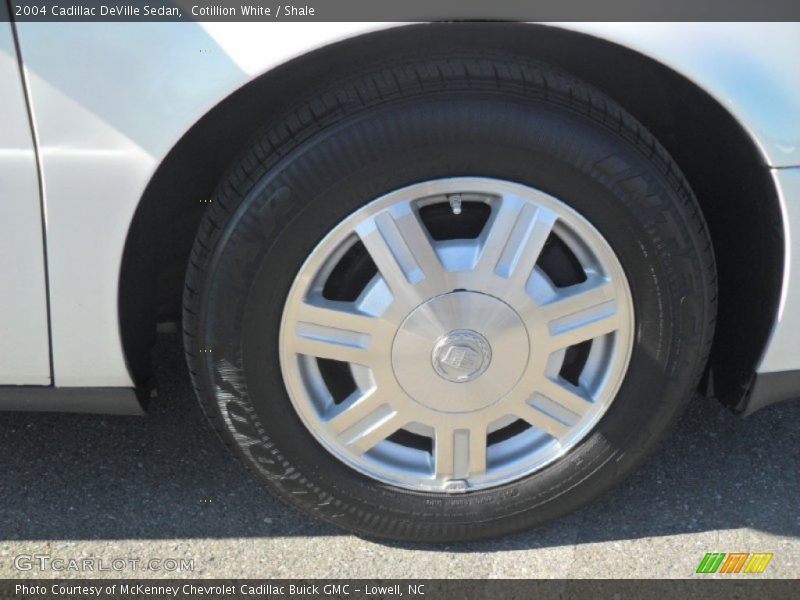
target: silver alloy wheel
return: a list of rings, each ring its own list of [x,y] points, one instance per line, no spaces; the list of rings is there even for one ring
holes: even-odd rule
[[[290,399],[306,427],[325,448],[345,464],[376,480],[417,491],[460,492],[500,485],[537,471],[573,448],[590,432],[611,404],[626,373],[634,335],[634,317],[630,289],[621,264],[601,234],[575,210],[550,195],[517,183],[485,178],[448,178],[416,184],[390,193],[367,204],[340,223],[315,248],[298,273],[285,303],[279,339],[281,368]],[[436,204],[462,220],[462,208],[488,207],[486,221],[476,236],[464,239],[434,239],[421,214]],[[375,273],[346,299],[330,299],[325,286],[347,255],[361,251],[371,259]],[[540,264],[540,255],[553,239],[565,249],[580,272],[579,282],[559,286]],[[332,363],[345,368],[349,385],[338,398],[325,372]]]

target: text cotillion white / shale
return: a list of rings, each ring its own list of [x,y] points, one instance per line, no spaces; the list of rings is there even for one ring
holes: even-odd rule
[[[253,16],[281,18],[282,17],[294,17],[315,16],[315,9],[307,5],[295,5],[291,4],[278,6],[277,10],[273,7],[257,4],[242,4],[238,8],[230,6],[212,5],[193,5],[190,12],[194,16],[207,16],[211,17],[224,16],[232,17],[234,16],[255,17]]]

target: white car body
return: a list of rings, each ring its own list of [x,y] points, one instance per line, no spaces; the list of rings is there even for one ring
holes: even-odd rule
[[[0,23],[0,85],[5,115],[0,141],[0,182],[4,212],[0,225],[0,291],[0,386],[51,386],[57,388],[134,388],[120,332],[119,287],[125,243],[137,208],[149,183],[173,147],[212,108],[235,91],[297,57],[345,39],[399,26],[395,24],[353,23]],[[800,370],[800,354],[796,350],[800,324],[800,124],[800,25],[789,23],[740,24],[732,23],[558,23],[550,26],[581,33],[620,45],[666,66],[707,92],[744,128],[771,174],[781,203],[784,261],[779,306],[770,317],[774,325],[756,369],[760,374]],[[12,407],[26,408],[21,400]]]

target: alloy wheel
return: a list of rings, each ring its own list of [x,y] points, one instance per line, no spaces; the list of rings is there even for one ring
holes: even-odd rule
[[[460,177],[423,182],[390,193],[371,202],[338,224],[315,248],[298,273],[284,306],[279,345],[282,374],[294,408],[312,435],[338,459],[372,479],[411,490],[455,493],[497,486],[538,471],[580,443],[609,409],[625,375],[633,342],[634,318],[630,288],[619,260],[601,234],[589,222],[564,202],[533,188],[502,180]]]

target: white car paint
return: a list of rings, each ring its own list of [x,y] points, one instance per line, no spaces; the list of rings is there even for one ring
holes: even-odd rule
[[[36,159],[20,72],[10,22],[0,22],[0,90],[0,105],[2,109],[2,125],[0,129],[0,195],[2,210],[0,214],[0,383],[18,385],[47,385],[51,384],[44,261],[42,220]]]
[[[785,225],[784,229],[785,263],[781,299],[770,339],[764,351],[758,370],[763,373],[796,370],[800,359],[798,351],[798,334],[800,334],[800,285],[796,282],[800,268],[800,244],[797,239],[800,235],[800,168],[772,169],[772,175],[779,192]]]
[[[181,136],[216,103],[247,82],[292,58],[341,39],[391,25],[362,23],[282,23],[235,24],[215,23],[18,23],[18,30],[44,175],[52,329],[53,370],[57,386],[131,386],[123,354],[117,315],[117,289],[122,253],[128,228],[144,189],[164,157]],[[577,23],[557,25],[611,40],[659,60],[698,84],[721,102],[752,136],[768,165],[779,168],[800,164],[800,24],[703,24]],[[800,314],[800,293],[784,292],[783,310],[760,368],[763,372],[800,368],[800,355],[786,345],[800,333],[790,316]],[[793,239],[790,229],[800,228],[800,192],[789,177],[777,176],[787,217],[787,244]],[[797,267],[798,250],[790,247],[785,281]]]

